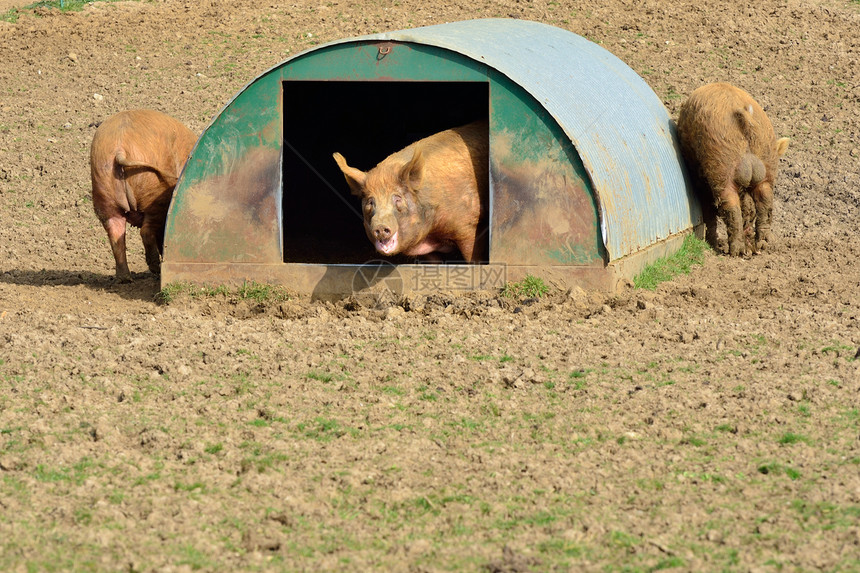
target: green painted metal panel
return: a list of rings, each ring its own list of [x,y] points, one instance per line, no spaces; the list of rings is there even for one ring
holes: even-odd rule
[[[570,141],[552,117],[522,88],[500,73],[492,73],[491,78],[491,175],[493,182],[490,253],[492,261],[513,264],[548,264],[603,265],[605,257],[601,239],[597,206],[590,180],[579,156]]]
[[[356,42],[329,46],[297,57],[280,68],[283,80],[383,80],[426,81],[487,81],[487,67],[460,54],[430,46],[389,42]]]
[[[175,191],[168,216],[165,238],[165,258],[181,262],[277,262],[281,260],[280,229],[280,173],[278,169],[282,136],[280,75],[274,71],[265,74],[249,85],[232,100],[201,136],[187,163],[181,179]]]

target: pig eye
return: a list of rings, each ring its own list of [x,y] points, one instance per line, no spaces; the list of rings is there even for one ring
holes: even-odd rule
[[[394,205],[397,210],[402,211],[405,209],[405,203],[400,195],[394,195],[392,196],[392,200]]]
[[[373,212],[375,208],[375,200],[372,198],[370,198],[365,201],[364,208],[364,210],[369,213]]]

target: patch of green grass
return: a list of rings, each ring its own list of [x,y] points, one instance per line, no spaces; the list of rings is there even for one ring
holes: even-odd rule
[[[569,373],[569,382],[574,390],[581,390],[587,386],[586,378],[590,370],[580,369]]]
[[[634,279],[634,287],[653,291],[661,283],[671,280],[676,276],[689,274],[694,266],[704,264],[704,254],[708,246],[704,240],[698,239],[694,234],[689,234],[684,240],[680,249],[672,255],[662,258],[647,266]]]
[[[297,427],[298,431],[304,436],[308,438],[323,442],[327,442],[346,434],[348,431],[341,427],[340,423],[336,420],[317,417],[313,421],[299,423]]]
[[[140,476],[133,481],[132,484],[134,486],[144,485],[148,483],[158,481],[162,477],[160,472],[154,472],[144,476]]]
[[[241,467],[243,471],[247,471],[252,468],[256,469],[258,473],[263,473],[267,470],[290,459],[286,454],[277,452],[265,452],[264,448],[261,444],[254,442],[244,442],[238,447],[249,454],[241,460]]]
[[[0,16],[0,20],[12,23],[16,23],[21,13],[28,12],[32,12],[38,8],[53,8],[58,9],[64,12],[80,11],[86,6],[95,2],[97,0],[41,0],[25,6],[11,9]],[[103,0],[109,2],[114,2],[122,0]]]
[[[306,374],[306,376],[308,379],[320,381],[326,383],[330,383],[333,379],[333,375],[329,373],[326,373],[314,371],[311,371]]]
[[[506,283],[501,292],[501,295],[507,298],[539,298],[549,293],[549,288],[541,278],[530,275],[526,275],[521,281],[513,283]]]
[[[212,297],[229,294],[229,289],[224,286],[213,287],[196,285],[184,282],[176,282],[166,285],[155,297],[156,302],[164,304],[169,304],[173,302],[180,296],[187,296],[191,298],[206,297]]]
[[[685,97],[681,94],[677,93],[674,87],[673,86],[669,86],[666,97],[667,100],[678,99]]]
[[[493,417],[500,417],[501,411],[498,405],[494,403],[489,403],[481,406],[480,412],[486,416]]]
[[[204,448],[204,452],[211,454],[217,454],[223,450],[223,444],[219,443],[209,445]]]
[[[838,358],[844,356],[848,361],[853,361],[857,350],[855,347],[836,340],[834,340],[827,346],[823,347],[820,351],[821,354],[833,354]]]
[[[250,281],[252,282],[244,282],[242,286],[237,289],[236,294],[241,299],[249,299],[258,302],[263,302],[273,300],[280,301],[289,299],[289,296],[283,288],[271,285]]]
[[[775,462],[771,462],[758,466],[757,470],[760,474],[767,475],[779,475],[784,473],[787,476],[792,480],[795,480],[801,477],[801,473],[795,469]]]
[[[671,556],[658,561],[655,565],[648,570],[652,571],[656,571],[660,570],[667,569],[683,568],[686,564],[685,560],[678,556]]]
[[[804,442],[808,443],[809,439],[804,436],[790,432],[786,432],[778,439],[778,443],[784,445],[789,445]]]
[[[85,457],[75,464],[71,466],[48,467],[43,464],[37,465],[34,472],[35,479],[41,482],[49,483],[68,482],[77,485],[81,485],[92,473],[96,466],[95,462]]]
[[[609,541],[611,545],[624,548],[631,549],[642,542],[637,536],[621,531],[616,530],[609,533]]]
[[[206,489],[206,485],[199,481],[186,484],[177,482],[173,485],[174,491],[196,492],[197,491],[204,492]]]
[[[797,499],[790,502],[790,507],[796,512],[802,522],[818,522],[823,530],[844,529],[855,526],[860,518],[860,505],[844,504],[839,504],[829,501],[812,501]]]
[[[423,390],[419,395],[419,399],[424,401],[435,402],[437,401],[439,397],[437,393],[427,390]]]
[[[852,426],[860,427],[860,409],[856,408],[852,408],[854,409],[849,409],[839,414],[838,420]]]
[[[181,547],[179,553],[181,557],[178,561],[178,565],[188,565],[193,570],[209,570],[213,568],[213,563],[207,553],[196,548],[189,544]]]
[[[184,296],[194,299],[195,298],[235,297],[241,300],[246,300],[256,302],[277,302],[291,299],[290,295],[283,287],[250,281],[244,283],[236,289],[232,290],[223,285],[216,286],[204,285],[197,285],[185,282],[169,283],[155,297],[156,302],[163,304],[169,304]]]
[[[73,513],[73,517],[76,524],[84,526],[90,525],[93,519],[92,510],[89,508],[76,508]]]
[[[682,471],[678,475],[683,477],[686,480],[701,483],[711,483],[718,484],[725,483],[729,480],[725,476],[718,474],[706,472]]]
[[[663,481],[657,478],[641,478],[636,480],[636,483],[639,488],[643,490],[656,491],[662,491],[665,489],[665,485]]]
[[[707,445],[707,441],[700,437],[696,436],[688,436],[681,441],[681,444],[686,444],[691,445],[695,447],[701,447]]]

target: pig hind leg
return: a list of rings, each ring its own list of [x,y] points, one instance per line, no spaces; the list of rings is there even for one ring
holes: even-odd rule
[[[702,203],[703,220],[705,225],[705,236],[706,240],[715,250],[719,250],[719,244],[717,218],[717,206],[712,198],[706,198]]]
[[[745,192],[740,195],[744,238],[746,247],[745,248],[747,253],[757,253],[758,250],[755,239],[756,205],[751,192]]]
[[[126,243],[126,219],[121,215],[113,215],[103,221],[103,225],[107,233],[115,261],[116,277],[120,282],[131,282],[131,276],[127,262]]]
[[[773,202],[773,192],[771,184],[766,181],[762,181],[752,189],[752,195],[755,205],[756,214],[755,233],[755,242],[756,250],[762,250],[766,249],[769,243],[772,243],[771,221]]]
[[[149,269],[153,274],[158,275],[160,274],[161,257],[163,246],[164,226],[153,222],[151,218],[145,218],[140,230],[141,238],[144,246],[146,262]]]
[[[728,182],[720,188],[716,196],[719,215],[725,223],[727,236],[729,256],[740,256],[746,253],[746,243],[743,231],[743,218],[741,206],[741,202],[736,185],[732,182]]]
[[[708,181],[694,170],[692,170],[693,185],[700,200],[705,228],[705,239],[712,247],[716,252],[720,250],[717,219],[718,214],[716,196],[711,190]]]

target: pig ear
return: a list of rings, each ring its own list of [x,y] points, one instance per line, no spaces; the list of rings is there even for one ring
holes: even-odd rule
[[[424,162],[423,156],[420,147],[415,146],[411,160],[401,169],[400,176],[400,182],[406,188],[414,190],[420,187],[423,176]]]
[[[333,157],[344,175],[353,195],[362,196],[367,177],[366,173],[359,170],[348,165],[344,157],[340,153],[334,152]]]
[[[777,140],[776,146],[777,156],[779,157],[783,155],[786,151],[789,145],[789,138],[784,137]]]

